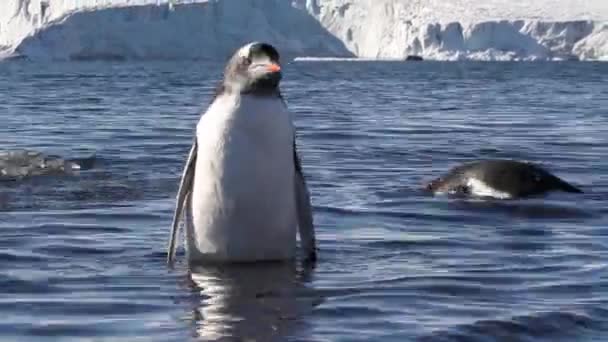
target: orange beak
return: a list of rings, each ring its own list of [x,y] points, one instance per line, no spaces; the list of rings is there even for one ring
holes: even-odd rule
[[[274,63],[270,63],[268,67],[268,71],[273,72],[278,72],[282,69],[281,68],[278,64]]]

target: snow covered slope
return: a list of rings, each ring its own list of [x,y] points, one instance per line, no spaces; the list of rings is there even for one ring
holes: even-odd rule
[[[52,59],[140,59],[225,58],[235,48],[249,40],[265,40],[277,45],[283,54],[292,56],[339,57],[357,57],[379,59],[402,59],[411,54],[420,55],[428,59],[453,60],[459,59],[510,60],[563,59],[608,60],[608,0],[309,0],[19,0],[0,0],[0,56],[16,52],[29,58]]]

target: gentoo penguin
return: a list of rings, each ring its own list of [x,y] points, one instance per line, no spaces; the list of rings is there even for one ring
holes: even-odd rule
[[[443,193],[459,195],[468,195],[480,197],[493,197],[499,199],[511,199],[544,194],[550,191],[561,191],[575,193],[583,193],[580,189],[555,176],[539,166],[532,163],[501,159],[492,159],[471,162],[455,167],[442,177],[433,180],[426,185],[426,189],[435,193]]]
[[[53,175],[71,175],[81,170],[87,169],[92,167],[94,162],[94,157],[79,159],[64,159],[58,156],[47,155],[40,152],[22,149],[12,150],[0,151],[0,180],[11,180],[34,176]]]
[[[184,218],[187,257],[190,263],[203,262],[217,262],[221,263],[289,260],[295,257],[297,226],[299,230],[301,245],[307,261],[316,261],[316,242],[309,194],[296,148],[294,127],[291,116],[279,90],[279,84],[282,77],[278,51],[267,43],[252,42],[237,50],[226,65],[223,79],[209,107],[201,117],[196,128],[196,137],[190,150],[178,191],[167,257],[170,265],[174,258],[179,221]]]

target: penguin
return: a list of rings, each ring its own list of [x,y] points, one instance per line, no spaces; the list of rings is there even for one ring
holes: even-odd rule
[[[13,180],[36,176],[57,175],[74,175],[80,171],[92,168],[95,162],[95,157],[76,159],[65,159],[58,156],[51,155],[47,155],[41,152],[23,149],[10,150],[0,151],[0,180]]]
[[[444,193],[462,196],[489,197],[499,199],[509,199],[522,198],[544,194],[553,191],[560,191],[572,193],[583,193],[580,189],[557,177],[541,167],[532,163],[505,159],[490,159],[470,162],[455,167],[448,171],[443,177],[437,178],[427,183],[425,189],[436,194]]]
[[[316,261],[317,252],[310,196],[296,146],[295,127],[279,88],[282,77],[279,53],[271,44],[255,41],[240,47],[227,62],[222,80],[206,111],[201,115],[178,189],[166,260],[171,266],[175,256],[177,232],[180,221],[184,221],[187,259],[190,264],[203,263],[232,263],[291,260],[295,258],[296,240],[298,232],[305,261]]]

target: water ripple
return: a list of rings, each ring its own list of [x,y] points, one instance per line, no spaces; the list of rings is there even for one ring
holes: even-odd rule
[[[315,270],[266,265],[255,268],[201,268],[188,273],[181,257],[174,271],[166,268],[164,251],[179,179],[197,119],[209,100],[222,68],[204,63],[56,63],[44,65],[12,62],[0,64],[0,137],[2,149],[25,148],[68,157],[96,154],[95,168],[67,177],[47,177],[0,183],[0,309],[0,339],[29,341],[101,339],[114,341],[221,340],[256,339],[266,341],[517,341],[602,340],[608,333],[607,233],[608,167],[608,71],[606,63],[292,63],[286,66],[282,89],[298,129],[298,147],[312,192],[321,258]],[[538,162],[584,189],[584,195],[552,194],[544,199],[501,202],[433,198],[421,191],[422,185],[457,164],[474,158],[516,158]]]

